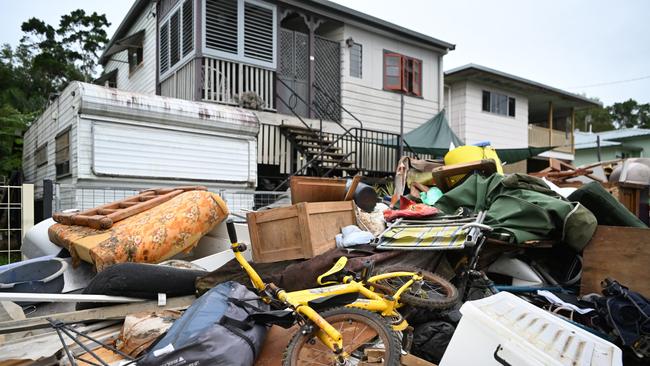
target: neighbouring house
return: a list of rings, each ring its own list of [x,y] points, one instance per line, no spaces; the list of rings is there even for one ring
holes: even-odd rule
[[[398,137],[402,128],[407,133],[443,110],[443,56],[456,46],[325,0],[136,0],[110,41],[100,60],[105,70],[95,87],[80,83],[68,87],[27,132],[23,158],[27,181],[37,182],[37,198],[42,196],[41,179],[53,179],[59,184],[130,187],[195,183],[223,189],[275,189],[292,174],[344,176],[359,173],[369,176],[382,176],[393,173],[399,156]],[[87,200],[78,193],[71,193],[78,203]],[[235,137],[237,128],[242,130],[241,136]]]
[[[524,172],[538,171],[547,167],[549,157],[568,162],[574,161],[574,140],[575,114],[576,110],[600,106],[599,102],[543,84],[476,64],[469,64],[445,72],[445,95],[446,111],[451,128],[467,145],[489,140],[494,148],[512,149],[534,147],[555,147],[550,150],[533,157],[505,166],[507,172]]]
[[[576,166],[583,165],[600,161],[605,161],[635,157],[647,157],[650,153],[650,129],[632,128],[624,128],[615,130],[596,133],[575,131],[575,157],[573,163]]]

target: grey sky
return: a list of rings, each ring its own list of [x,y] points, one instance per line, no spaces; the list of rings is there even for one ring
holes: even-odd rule
[[[607,104],[632,98],[640,102],[650,102],[650,23],[646,18],[650,13],[650,1],[642,0],[608,1],[600,0],[561,1],[557,0],[442,1],[412,0],[335,0],[341,4],[457,45],[457,49],[444,58],[444,68],[448,69],[468,63],[476,63],[571,91],[598,97]],[[16,44],[21,36],[20,23],[33,15],[56,25],[61,15],[77,8],[106,13],[112,24],[110,35],[129,9],[132,0],[0,0],[0,43]],[[644,79],[621,83],[610,83],[639,78]],[[608,85],[589,87],[579,87],[604,83]]]

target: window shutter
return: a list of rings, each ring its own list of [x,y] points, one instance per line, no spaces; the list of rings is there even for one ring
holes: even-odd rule
[[[412,91],[414,95],[418,96],[422,96],[422,68],[421,61],[413,59],[412,69],[412,75],[413,79],[412,84]]]
[[[205,18],[206,40],[206,48],[212,49],[234,54],[238,53],[238,0],[206,0],[206,14]]]
[[[194,41],[193,32],[194,28],[193,5],[193,0],[185,0],[182,11],[182,18],[183,16],[182,25],[182,53],[183,57],[186,56],[193,51],[194,47]]]
[[[264,61],[273,62],[273,10],[247,2],[244,5],[244,56]]]
[[[159,50],[160,54],[159,61],[160,59],[160,72],[162,73],[166,72],[169,68],[169,49],[168,44],[169,38],[168,33],[169,31],[168,26],[168,22],[162,23],[159,30],[160,34],[159,36],[160,46]]]
[[[403,69],[402,56],[398,54],[392,53],[384,53],[384,66],[383,70],[384,78],[384,88],[388,90],[402,90],[402,81]]]
[[[169,44],[170,50],[170,67],[173,67],[180,59],[180,15],[178,9],[171,17],[169,21],[170,33],[170,40]]]

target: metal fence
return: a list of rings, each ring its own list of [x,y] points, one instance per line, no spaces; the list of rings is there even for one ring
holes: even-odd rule
[[[0,265],[16,262],[21,260],[21,255],[20,250],[24,234],[34,225],[34,200],[33,193],[34,189],[32,183],[19,186],[0,186]]]
[[[54,211],[61,211],[71,209],[87,210],[95,207],[138,194],[143,188],[87,187],[69,184],[54,184],[54,191],[53,202],[52,206]],[[273,205],[291,204],[289,192],[231,190],[220,189],[211,191],[220,195],[225,202],[236,221],[243,221],[247,211],[256,210],[266,206]]]

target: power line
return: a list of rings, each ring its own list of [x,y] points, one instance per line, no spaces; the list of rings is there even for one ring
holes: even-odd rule
[[[629,79],[620,80],[608,82],[586,85],[578,86],[574,86],[568,87],[568,89],[575,88],[586,88],[602,86],[617,84],[630,82],[647,79],[650,79],[650,75],[646,75],[648,76],[643,76],[635,78]]]

